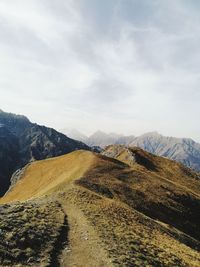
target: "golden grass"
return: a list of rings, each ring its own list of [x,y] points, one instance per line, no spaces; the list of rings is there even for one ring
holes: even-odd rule
[[[135,267],[147,266],[156,267],[198,267],[200,263],[200,255],[196,250],[182,243],[182,232],[177,235],[176,230],[165,228],[155,221],[115,199],[109,199],[99,196],[94,192],[81,188],[75,188],[75,187],[65,194],[65,201],[62,195],[62,202],[73,203],[74,207],[74,210],[80,209],[84,214],[96,231],[98,236],[99,236],[103,246],[107,252],[111,262],[114,266]]]
[[[0,204],[15,201],[21,201],[26,200],[33,197],[38,197],[47,194],[53,190],[57,187],[62,188],[62,189],[73,180],[78,179],[83,176],[86,171],[90,168],[96,158],[94,154],[90,152],[86,151],[76,151],[69,154],[51,159],[38,161],[34,162],[27,167],[23,176],[16,184],[4,197],[0,199]]]

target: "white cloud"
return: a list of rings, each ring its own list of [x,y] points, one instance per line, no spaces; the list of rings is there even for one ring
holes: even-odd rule
[[[0,0],[0,100],[1,108],[12,112],[23,113],[39,123],[59,128],[69,127],[82,129],[87,133],[99,128],[103,130],[139,134],[145,131],[157,130],[167,135],[188,136],[198,139],[200,128],[197,122],[197,115],[200,111],[199,75],[200,67],[199,44],[200,37],[199,28],[200,19],[196,1],[147,1],[131,0],[117,1],[79,0],[75,1],[69,0],[28,0]]]

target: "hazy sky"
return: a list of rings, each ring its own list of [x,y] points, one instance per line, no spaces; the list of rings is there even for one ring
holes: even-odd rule
[[[76,128],[87,134],[99,129],[109,132],[118,132],[126,134],[139,134],[149,131],[156,130],[165,135],[191,137],[200,142],[200,125],[199,121],[200,103],[200,1],[196,0],[8,0],[0,0],[0,108],[6,111],[23,114],[29,117],[32,121],[57,128]]]

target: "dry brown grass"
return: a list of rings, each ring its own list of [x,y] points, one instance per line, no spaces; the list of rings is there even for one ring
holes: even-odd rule
[[[116,266],[159,266],[176,267],[181,266],[194,267],[198,267],[200,262],[200,254],[195,250],[183,243],[191,239],[183,235],[183,233],[170,229],[134,210],[118,201],[111,199],[107,199],[89,191],[81,188],[73,188],[65,195],[67,203],[72,203],[77,209],[81,209],[90,223],[94,228],[103,243],[102,245],[106,250],[113,265]],[[198,245],[198,242],[194,241],[192,245],[194,246]]]
[[[56,250],[58,245],[56,240],[61,240],[60,237],[61,232],[67,233],[68,229],[63,227],[67,227],[65,220],[66,216],[58,202],[57,202],[45,199],[34,201],[30,201],[23,203],[14,203],[11,205],[1,205],[0,208],[0,266],[51,266],[54,261],[53,257],[57,252]]]
[[[71,181],[79,178],[83,176],[86,171],[90,168],[92,164],[96,157],[90,152],[86,151],[77,151],[66,155],[54,158],[34,162],[27,167],[23,176],[17,183],[4,197],[0,199],[0,203],[7,203],[13,201],[21,201],[26,200],[33,197],[38,197],[46,194],[57,189],[61,189],[71,182]]]
[[[69,260],[77,258],[77,250],[80,255],[79,263],[81,267],[88,257],[84,257],[84,249],[81,253],[78,247],[78,236],[84,221],[84,228],[95,242],[91,241],[90,246],[85,246],[85,253],[97,255],[101,248],[105,266],[125,266],[129,267],[136,266],[157,266],[176,267],[181,266],[196,267],[200,266],[200,258],[199,254],[200,240],[199,212],[200,208],[200,182],[197,175],[179,164],[166,159],[157,157],[138,149],[132,149],[137,161],[131,163],[126,154],[120,153],[120,159],[126,163],[89,152],[79,151],[54,159],[32,163],[26,170],[22,178],[5,197],[1,199],[1,203],[11,202],[17,200],[26,200],[31,198],[37,202],[39,197],[47,195],[53,201],[61,203],[71,224],[76,221],[77,228],[71,225],[70,239],[69,243],[73,244],[71,248],[70,256],[64,254],[61,266],[67,266]],[[100,267],[99,259],[96,267]],[[81,212],[82,216],[75,216]],[[87,266],[92,266],[93,262]]]

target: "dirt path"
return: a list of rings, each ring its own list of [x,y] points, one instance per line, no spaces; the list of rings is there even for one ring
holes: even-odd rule
[[[111,267],[113,266],[105,251],[102,249],[101,242],[95,232],[92,226],[89,225],[87,221],[82,212],[72,205],[67,204],[66,207],[64,204],[63,209],[67,215],[69,227],[69,235],[68,237],[69,245],[63,250],[61,258],[61,262],[60,266],[63,267]]]

